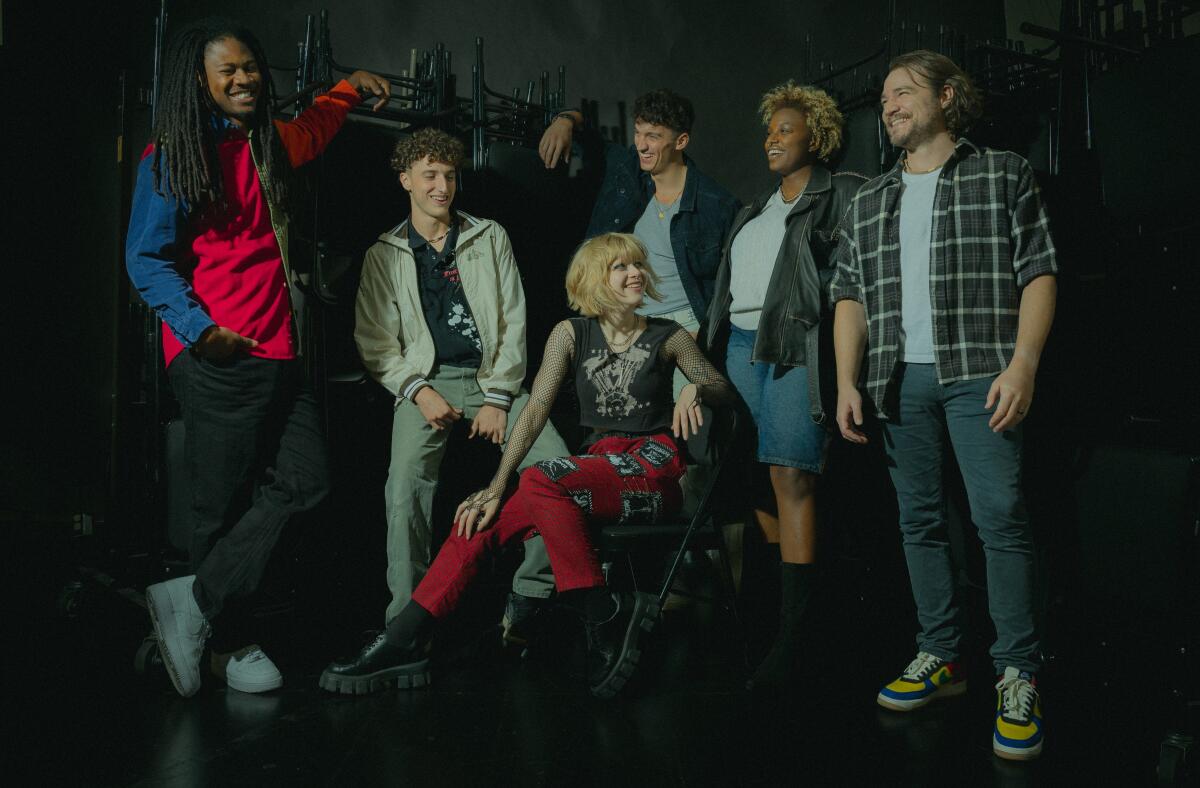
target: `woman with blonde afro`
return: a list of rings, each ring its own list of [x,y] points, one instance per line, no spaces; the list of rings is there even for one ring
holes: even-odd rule
[[[803,639],[805,612],[816,580],[817,484],[824,467],[828,438],[821,398],[821,371],[833,369],[832,353],[822,353],[821,330],[830,312],[824,289],[835,268],[832,258],[839,225],[864,178],[851,173],[832,173],[829,167],[843,140],[843,118],[833,99],[820,89],[788,82],[766,92],[759,109],[766,132],[762,147],[772,184],[738,214],[726,240],[704,342],[714,359],[722,359],[729,378],[748,407],[757,431],[757,457],[770,481],[770,489],[756,504],[756,515],[771,561],[780,560],[781,612],[779,632],[771,649],[749,683],[758,688],[780,685],[793,676]]]

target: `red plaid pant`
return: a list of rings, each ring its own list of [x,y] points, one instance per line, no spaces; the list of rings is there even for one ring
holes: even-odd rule
[[[412,598],[437,619],[451,612],[480,569],[482,560],[489,552],[539,532],[543,538],[559,592],[605,585],[598,557],[591,538],[591,527],[622,522],[654,523],[679,510],[682,497],[679,481],[686,467],[670,435],[604,437],[591,446],[587,454],[543,461],[523,471],[517,490],[507,498],[490,528],[466,540],[452,530]]]

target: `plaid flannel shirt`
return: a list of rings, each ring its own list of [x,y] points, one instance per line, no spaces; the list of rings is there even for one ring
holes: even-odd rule
[[[935,366],[940,384],[1000,374],[1007,367],[1016,346],[1020,289],[1039,276],[1057,273],[1055,253],[1040,192],[1029,164],[1015,153],[980,148],[961,137],[939,176],[935,194],[930,253],[930,288]],[[901,358],[901,273],[899,223],[903,157],[892,170],[864,184],[854,198],[838,244],[836,272],[829,288],[832,304],[847,298],[863,304],[867,318],[866,392],[883,418],[894,412],[895,384]]]

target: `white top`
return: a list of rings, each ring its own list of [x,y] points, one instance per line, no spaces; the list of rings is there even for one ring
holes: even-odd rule
[[[904,187],[900,210],[900,257],[902,278],[901,289],[901,344],[904,362],[935,364],[931,314],[930,273],[930,249],[934,201],[940,168],[932,172],[914,175],[906,172],[902,174]]]
[[[757,330],[758,324],[780,248],[784,239],[786,228],[786,218],[794,204],[785,202],[777,189],[767,202],[760,213],[744,225],[734,238],[731,250],[731,271],[730,292],[732,297],[730,320],[733,325],[744,330]]]
[[[679,211],[679,199],[665,206],[652,196],[642,215],[636,224],[633,233],[646,247],[649,267],[660,277],[657,288],[663,298],[662,302],[647,298],[643,306],[637,310],[639,314],[649,316],[664,315],[690,306],[680,275],[671,240],[670,230],[672,221]]]

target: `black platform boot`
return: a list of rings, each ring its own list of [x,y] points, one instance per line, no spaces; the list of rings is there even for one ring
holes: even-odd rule
[[[592,694],[601,698],[611,698],[621,690],[633,675],[641,656],[639,641],[642,634],[651,632],[661,616],[661,609],[658,597],[647,593],[614,593],[605,588],[589,589],[583,611],[587,638],[588,682]]]
[[[431,680],[426,653],[427,632],[432,622],[432,616],[416,602],[411,601],[372,642],[365,646],[356,656],[331,663],[323,672],[319,681],[320,688],[343,694],[363,695],[393,687],[400,689],[416,688],[429,685]]]

